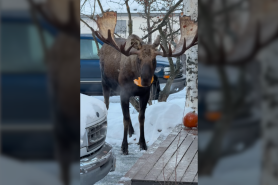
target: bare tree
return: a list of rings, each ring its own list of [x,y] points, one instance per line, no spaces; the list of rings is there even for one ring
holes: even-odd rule
[[[222,146],[224,138],[229,130],[234,119],[245,111],[241,108],[246,106],[245,97],[251,91],[247,89],[246,76],[246,67],[250,62],[254,62],[257,53],[278,38],[278,26],[266,37],[262,37],[261,31],[266,23],[259,21],[258,15],[263,15],[257,10],[262,6],[261,1],[253,0],[248,1],[250,9],[246,9],[244,4],[241,1],[232,3],[226,0],[217,5],[215,0],[211,0],[209,1],[199,1],[200,13],[204,19],[200,25],[199,33],[200,39],[200,44],[199,61],[203,63],[215,66],[219,74],[221,85],[222,116],[218,121],[214,123],[213,134],[205,150],[199,152],[199,174],[211,174],[215,166],[218,162],[221,156],[225,155]],[[236,84],[235,83],[232,87],[229,81],[228,75],[225,69],[226,66],[235,66],[239,71],[239,78]],[[248,22],[242,23],[236,20],[242,17],[237,17],[239,13],[234,10],[239,7],[242,15],[252,8],[257,7],[257,9],[250,12],[250,18]],[[232,89],[237,89],[236,93],[232,93]],[[271,164],[268,160],[272,160],[268,158],[266,163]],[[271,13],[275,12],[273,9]]]
[[[40,14],[46,21],[57,29],[58,33],[53,44],[50,48],[45,49],[45,60],[46,64],[50,90],[53,102],[54,131],[55,147],[56,156],[59,163],[61,180],[64,185],[70,185],[70,171],[72,162],[81,160],[79,154],[75,152],[79,149],[79,132],[75,132],[79,130],[80,114],[79,80],[80,78],[79,73],[76,69],[78,68],[79,64],[75,62],[79,61],[79,53],[74,51],[79,51],[80,48],[78,35],[80,31],[79,22],[79,10],[80,6],[79,1],[70,0],[64,1],[52,1],[50,0],[38,3],[30,0],[31,10],[33,16]],[[38,21],[36,21],[38,28],[41,29]],[[69,140],[67,133],[72,133]],[[42,42],[44,40],[43,35],[41,35]]]
[[[155,10],[154,6],[158,3],[152,0],[144,1],[138,1],[138,3],[144,7],[144,13],[140,13],[140,15],[146,17],[148,22],[146,28],[148,31],[147,35],[146,35],[141,38],[149,38],[147,42],[152,41],[151,36],[153,32],[158,31],[162,34],[162,44],[168,53],[167,42],[171,42],[175,47],[178,44],[174,42],[174,35],[179,33],[179,29],[174,31],[172,27],[174,23],[178,22],[178,20],[174,19],[173,12],[178,9],[179,9],[182,2],[182,0],[179,0],[176,4],[172,4],[172,1],[166,0],[162,0],[161,2],[165,3],[164,7],[169,8],[168,11],[159,9],[160,15],[158,20],[155,19],[158,17],[151,16],[151,11]],[[168,57],[169,62],[170,66],[170,78],[168,79],[164,89],[160,93],[158,101],[166,101],[170,93],[171,84],[172,84],[176,76],[180,72],[181,64],[179,57],[175,66],[171,57]],[[129,36],[132,32],[132,19],[128,2],[128,0],[116,2],[111,0],[110,2],[119,4],[120,6],[126,5],[127,10],[129,19],[128,23],[129,31]],[[134,106],[136,110],[139,110],[139,103],[135,97],[132,97],[130,102]],[[151,100],[149,103],[151,104]]]
[[[154,10],[155,5],[154,7],[156,1],[154,0],[135,0],[139,5],[143,6],[143,11],[141,14],[139,11],[139,15],[145,19],[146,19],[146,25],[140,25],[140,29],[145,32],[146,31],[148,35],[147,40],[148,38],[147,43],[152,43],[152,34],[150,33],[153,27],[160,22],[159,18],[157,21],[153,21],[153,18],[155,18],[155,16],[151,16],[151,10]],[[151,22],[153,22],[152,26],[151,23]]]
[[[140,25],[140,29],[144,32],[147,32],[147,34],[141,38],[143,39],[147,39],[147,43],[152,43],[152,35],[155,31],[159,31],[162,40],[162,44],[168,53],[167,46],[167,42],[169,42],[175,47],[177,44],[175,40],[179,33],[181,29],[173,30],[173,24],[176,24],[180,21],[176,19],[173,12],[177,10],[182,10],[182,0],[177,1],[177,3],[169,0],[162,0],[158,1],[150,0],[134,0],[143,7],[143,11],[138,13],[142,18],[146,19],[146,25]],[[158,102],[166,101],[170,93],[171,86],[175,78],[180,72],[182,66],[181,61],[179,57],[177,59],[176,65],[174,65],[172,58],[168,57],[170,68],[170,76],[166,83],[164,89],[160,92]],[[131,16],[128,8],[129,22]],[[121,2],[110,1],[122,5]],[[152,14],[153,11],[159,12],[155,14]],[[136,99],[132,101],[136,103]],[[152,93],[155,91],[153,89]],[[148,102],[151,104],[151,101]],[[153,96],[149,97],[152,98]]]
[[[196,46],[186,51],[186,57],[187,55],[186,64],[186,92],[186,107],[188,107],[192,108],[196,113],[198,109],[198,88],[197,90],[198,84],[198,46]],[[193,20],[197,21],[198,13],[198,0],[184,0],[184,10],[183,14],[187,16],[190,16]]]

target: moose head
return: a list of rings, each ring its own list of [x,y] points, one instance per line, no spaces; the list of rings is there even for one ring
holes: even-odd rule
[[[127,42],[119,46],[115,41],[114,36],[114,32],[117,20],[117,13],[112,11],[113,12],[105,12],[102,17],[97,16],[97,23],[99,30],[98,32],[91,28],[92,32],[102,41],[107,44],[111,46],[120,52],[127,57],[131,55],[137,55],[137,62],[138,76],[141,81],[141,86],[150,86],[153,80],[153,77],[156,66],[156,56],[159,55],[165,57],[177,57],[181,55],[188,49],[193,46],[197,44],[197,23],[190,18],[186,16],[180,17],[180,22],[181,38],[174,51],[173,52],[169,43],[168,51],[170,52],[167,53],[164,47],[160,44],[161,36],[157,36],[157,37],[153,44],[144,44],[140,38],[135,35],[131,35],[130,44],[126,45]],[[156,48],[160,45],[163,52],[157,51]]]

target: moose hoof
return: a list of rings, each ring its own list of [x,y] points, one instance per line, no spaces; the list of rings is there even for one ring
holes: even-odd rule
[[[127,145],[122,145],[121,150],[122,148],[123,155],[128,155],[128,145],[126,144]]]
[[[145,142],[146,141],[142,142],[139,142],[140,146],[140,150],[147,150],[147,146]]]

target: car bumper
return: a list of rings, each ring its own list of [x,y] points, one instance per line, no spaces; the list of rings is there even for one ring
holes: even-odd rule
[[[186,75],[183,74],[183,76],[179,78],[174,79],[174,80],[171,86],[170,90],[170,94],[178,92],[184,89],[186,81]],[[159,82],[161,86],[160,90],[161,89],[162,91],[165,86],[167,81],[167,79],[161,78],[160,78],[159,77]]]
[[[116,166],[116,160],[115,156],[113,152],[112,146],[107,143],[106,142],[103,146],[97,153],[90,156],[82,157],[80,160],[80,179],[81,185],[92,185],[106,176],[110,171],[114,171]]]

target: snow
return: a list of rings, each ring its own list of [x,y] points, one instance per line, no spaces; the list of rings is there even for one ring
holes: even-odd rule
[[[213,185],[217,184],[226,185],[243,185],[247,184],[258,185],[260,184],[261,164],[262,154],[261,143],[259,139],[252,147],[245,151],[234,155],[222,158],[216,166],[212,175],[213,176],[199,176],[199,184]]]
[[[0,184],[7,184],[5,185],[17,184],[26,185],[33,184],[50,185],[48,184],[55,185],[61,185],[61,184],[57,175],[55,174],[48,173],[43,170],[42,169],[21,161],[16,160],[6,156],[0,156],[0,161],[1,165],[0,172]]]
[[[107,114],[107,110],[104,103],[98,99],[82,94],[80,94],[80,134],[80,138],[81,138],[80,142],[81,146],[83,142],[82,139],[83,135],[84,137],[86,125],[99,118],[96,117],[96,109],[100,109],[101,110],[100,113],[105,114]]]
[[[147,107],[145,114],[145,122],[144,126],[145,134],[145,138],[147,145],[153,144],[160,135],[167,136],[172,130],[175,126],[182,123],[182,119],[184,115],[192,110],[185,106],[185,90],[180,91],[180,92],[170,95],[167,102],[161,102],[153,101],[153,105]],[[106,141],[107,142],[113,145],[121,145],[123,137],[123,132],[124,128],[122,111],[120,103],[120,96],[110,97],[110,101],[107,120],[108,124],[107,134]],[[140,135],[140,125],[138,119],[139,114],[130,104],[130,115],[132,124],[134,128],[135,133],[132,137],[128,138],[128,144],[138,143]],[[103,96],[97,96],[95,97],[103,101]]]
[[[135,163],[137,159],[141,157],[145,151],[143,149],[141,152],[138,144],[140,129],[139,130],[138,112],[130,104],[130,115],[133,127],[134,127],[135,133],[131,138],[128,138],[129,155],[122,155],[121,149],[121,145],[123,137],[123,119],[119,96],[110,97],[110,101],[107,120],[108,124],[108,128],[107,133],[106,142],[112,144],[113,148],[116,158],[116,171],[111,172],[100,181],[95,184],[98,185],[114,185],[121,180],[124,181],[129,179],[121,179]],[[161,142],[160,140],[167,137],[167,136],[173,129],[177,125],[182,123],[182,119],[185,114],[193,110],[185,106],[185,90],[172,94],[168,97],[167,102],[163,102],[159,103],[157,101],[153,101],[153,105],[147,107],[145,114],[145,135],[146,143],[149,148],[149,153],[151,149],[150,146],[155,142],[156,144]],[[104,100],[103,96],[93,96],[102,101]],[[157,130],[161,130],[160,132]]]
[[[127,181],[131,180],[131,178],[123,177],[119,180],[122,181]]]
[[[182,109],[178,105],[171,103],[162,102],[153,105],[147,108],[145,114],[145,138],[148,145],[151,145],[158,137],[161,134],[167,135],[173,128],[177,124],[181,123],[182,113]],[[121,113],[121,109],[119,103],[111,105],[112,110],[108,112],[108,123],[107,142],[112,144],[116,143],[120,143],[122,142],[124,126],[123,125],[123,117]],[[140,133],[138,117],[139,113],[131,114],[131,118],[135,133],[131,138],[127,138],[129,143],[137,143],[139,140],[139,133]],[[161,130],[161,132],[158,131]]]

